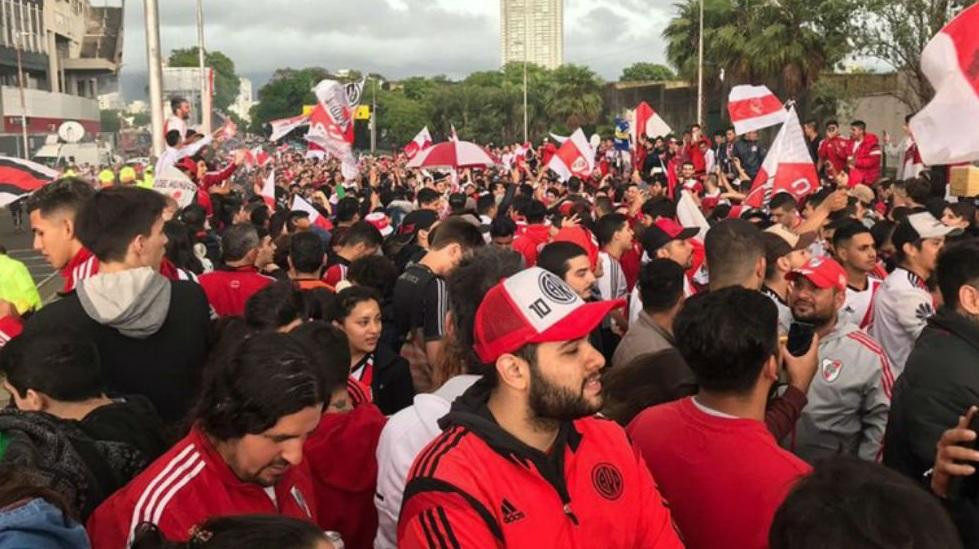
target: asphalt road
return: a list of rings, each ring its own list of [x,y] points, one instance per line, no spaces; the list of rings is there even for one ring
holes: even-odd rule
[[[6,248],[9,256],[22,262],[26,265],[33,278],[41,296],[43,303],[47,303],[56,298],[56,292],[64,285],[61,277],[40,254],[32,249],[32,243],[33,237],[25,214],[24,219],[25,227],[20,230],[15,230],[11,213],[7,207],[1,207],[0,212],[0,244]]]

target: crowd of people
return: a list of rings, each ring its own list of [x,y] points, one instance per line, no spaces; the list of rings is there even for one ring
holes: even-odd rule
[[[979,244],[974,201],[949,194],[946,167],[922,167],[910,135],[900,147],[899,178],[885,178],[881,141],[857,120],[846,139],[836,121],[804,124],[821,186],[805,198],[777,192],[762,209],[743,204],[767,152],[756,132],[706,134],[696,124],[680,135],[641,139],[629,156],[602,142],[591,177],[563,180],[547,167],[558,147],[489,146],[499,165],[454,171],[408,169],[405,154],[361,156],[357,179],[344,178],[338,160],[266,143],[267,164],[186,127],[187,103],[175,100],[162,162],[179,169],[200,189],[189,206],[132,179],[69,174],[36,191],[22,203],[37,249],[65,280],[57,299],[42,306],[30,289],[0,281],[0,370],[11,404],[0,412],[0,547],[276,547],[282,549],[458,547],[923,548],[979,547],[976,432],[971,428],[979,393]]]

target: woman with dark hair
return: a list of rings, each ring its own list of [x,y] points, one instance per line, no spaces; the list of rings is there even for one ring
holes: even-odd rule
[[[316,526],[308,522],[281,516],[269,515],[242,515],[210,518],[194,528],[192,537],[186,542],[171,542],[164,537],[157,527],[150,523],[143,523],[138,527],[131,549],[235,549],[258,548],[293,549],[332,549],[338,547],[331,542],[339,539],[333,532],[324,532]]]
[[[205,273],[205,267],[201,260],[196,254],[194,238],[189,227],[178,221],[169,221],[164,224],[164,232],[167,237],[165,256],[175,267],[199,275]]]
[[[279,281],[270,284],[250,297],[245,304],[244,316],[247,326],[253,329],[264,331],[273,330],[283,332],[288,332],[300,324],[304,320],[306,306],[302,294],[291,281]]]
[[[407,361],[380,341],[383,324],[381,310],[381,296],[375,289],[364,286],[353,286],[338,293],[328,318],[348,336],[351,359],[351,377],[360,383],[373,402],[386,414],[392,414],[411,404],[415,393]]]

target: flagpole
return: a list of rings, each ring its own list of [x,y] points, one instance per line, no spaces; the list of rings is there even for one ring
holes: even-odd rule
[[[23,145],[23,158],[28,161],[30,157],[27,122],[27,115],[25,95],[25,90],[26,82],[22,64],[22,52],[24,37],[27,33],[23,31],[16,33],[17,39],[16,44],[16,54],[20,107],[21,112],[20,117]]]
[[[203,9],[202,0],[197,0],[197,24],[199,63],[200,73],[201,113],[201,121],[202,129],[204,134],[210,134],[211,130],[211,98],[208,79],[205,64],[204,35],[204,30]]]
[[[144,0],[144,17],[146,32],[146,43],[150,105],[153,152],[157,157],[164,151],[163,119],[162,71],[161,64],[158,13],[158,5],[157,0]]]
[[[529,17],[529,3],[525,1],[524,6],[524,49],[523,76],[523,143],[527,143],[528,139],[528,88],[527,67],[529,56],[529,41],[528,37]]]
[[[370,123],[371,155],[375,154],[376,146],[376,86],[377,80],[376,77],[372,79],[372,103]]]
[[[698,45],[698,71],[697,116],[696,123],[704,125],[703,114],[703,54],[704,50],[703,39],[704,11],[704,0],[699,0],[699,22]]]

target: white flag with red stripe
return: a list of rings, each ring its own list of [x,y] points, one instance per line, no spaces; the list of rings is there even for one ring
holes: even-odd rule
[[[269,121],[273,131],[269,138],[270,141],[277,141],[295,129],[302,126],[309,124],[309,115],[297,115],[299,116]]]
[[[728,112],[736,134],[740,135],[778,124],[786,120],[786,111],[781,101],[765,86],[740,85],[732,87],[728,101]]]
[[[595,166],[595,153],[592,147],[581,128],[579,128],[563,143],[548,163],[548,167],[559,175],[562,181],[566,181],[573,176],[584,179],[590,176]]]
[[[432,145],[433,139],[426,125],[402,150],[410,161],[416,154]]]
[[[629,121],[633,144],[633,148],[638,144],[640,136],[653,137],[664,137],[672,133],[672,130],[662,117],[647,103],[644,101],[637,106],[635,110],[630,112]]]
[[[815,166],[809,153],[798,117],[793,106],[788,110],[783,124],[770,148],[761,168],[755,177],[752,188],[743,203],[757,209],[768,203],[773,195],[779,192],[789,192],[799,201],[819,187],[819,182]]]
[[[319,213],[319,211],[311,204],[299,195],[295,195],[292,205],[292,211],[300,211],[305,212],[308,214],[310,222],[314,225],[328,231],[332,230],[333,226],[329,219]]]
[[[959,14],[928,42],[921,54],[921,69],[935,90],[935,97],[910,120],[910,130],[917,144],[921,159],[927,165],[949,164],[979,160],[979,51],[979,4],[975,4]]]
[[[16,158],[3,156],[0,160],[0,207],[4,206],[35,191],[58,177],[57,172],[43,165],[33,162]]]
[[[276,207],[275,187],[275,171],[273,167],[270,171],[263,184],[261,191],[261,197],[270,210],[274,211]]]

